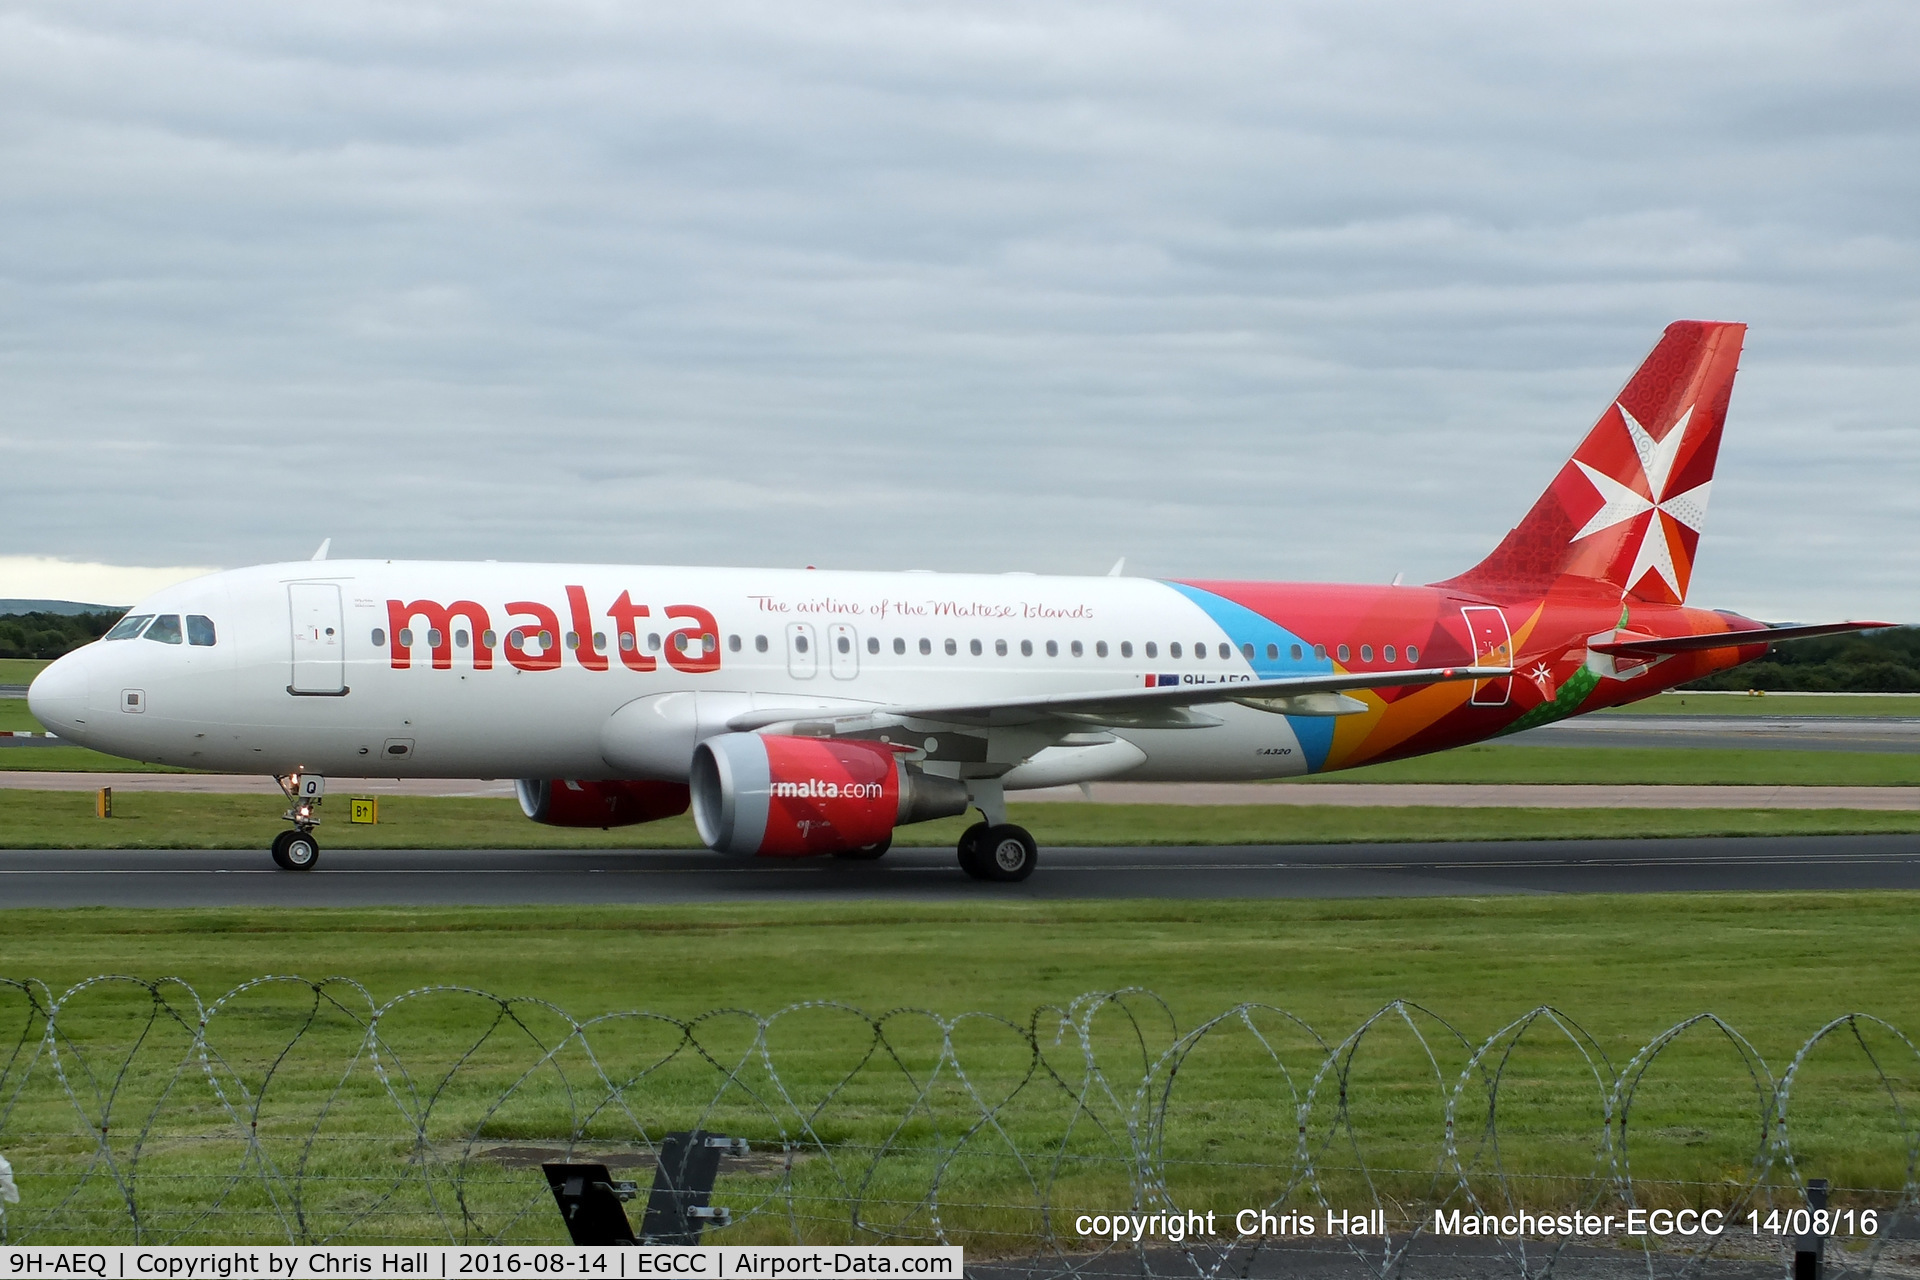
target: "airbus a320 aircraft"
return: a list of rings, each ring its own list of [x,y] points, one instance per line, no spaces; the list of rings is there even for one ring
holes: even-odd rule
[[[594,828],[648,822],[692,810],[703,841],[734,855],[880,857],[898,825],[980,811],[957,845],[960,866],[977,879],[1021,881],[1037,862],[1033,837],[1007,820],[1007,792],[1092,780],[1267,780],[1419,755],[1625,703],[1761,656],[1772,642],[1886,625],[1862,622],[1778,627],[1684,605],[1745,326],[1675,322],[1518,526],[1477,567],[1432,586],[1390,586],[578,565],[320,560],[221,572],[155,593],[98,641],[53,663],[30,687],[32,713],[66,740],[122,756],[203,769],[274,774],[292,800],[272,856],[291,871],[314,867],[324,776],[518,778],[519,803],[534,822]]]

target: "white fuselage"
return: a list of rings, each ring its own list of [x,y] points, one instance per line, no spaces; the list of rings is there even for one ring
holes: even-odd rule
[[[138,638],[98,642],[59,660],[32,687],[33,712],[65,739],[120,756],[219,771],[409,777],[683,779],[693,743],[746,711],[924,705],[1136,687],[1157,672],[1203,683],[1252,679],[1256,670],[1208,613],[1174,587],[1149,579],[339,560],[270,565],[212,575],[156,593],[129,616],[203,616],[215,630],[210,646]],[[1204,728],[1114,730],[1024,751],[1010,738],[998,755],[1008,788],[1100,779],[1244,779],[1285,776],[1306,769],[1289,717],[1220,703]],[[1327,669],[1308,655],[1299,672]]]

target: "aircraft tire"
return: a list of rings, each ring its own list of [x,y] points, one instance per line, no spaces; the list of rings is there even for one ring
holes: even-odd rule
[[[972,825],[963,832],[957,843],[957,852],[959,864],[969,877],[975,879],[989,879],[981,851],[983,837],[993,828],[985,821]]]
[[[275,841],[279,852],[275,860],[286,870],[304,872],[312,869],[317,862],[320,854],[318,843],[310,833],[296,831],[285,833],[285,842]]]
[[[1027,829],[1011,824],[992,826],[976,844],[978,861],[987,879],[1000,882],[1022,882],[1031,875],[1037,862],[1037,844]]]
[[[289,830],[278,833],[271,844],[270,851],[274,863],[282,869],[292,869],[286,857],[286,845],[294,836],[296,832]]]
[[[838,850],[833,853],[833,857],[844,860],[863,861],[877,860],[885,855],[891,848],[891,836],[875,843],[850,849]]]

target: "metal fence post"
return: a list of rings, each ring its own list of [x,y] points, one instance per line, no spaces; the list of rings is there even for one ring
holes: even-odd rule
[[[1815,1229],[1816,1223],[1809,1221],[1809,1231],[1795,1238],[1792,1276],[1794,1280],[1822,1280],[1824,1271],[1823,1256],[1825,1234]],[[1810,1179],[1805,1186],[1810,1216],[1826,1209],[1828,1204],[1829,1181],[1825,1179]]]

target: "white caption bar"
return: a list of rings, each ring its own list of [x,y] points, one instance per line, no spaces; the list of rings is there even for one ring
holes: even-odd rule
[[[921,1276],[961,1280],[964,1254],[960,1246],[774,1246],[636,1247],[306,1246],[0,1247],[0,1280],[242,1280],[257,1277],[267,1280],[397,1280],[420,1277],[449,1280],[495,1280],[499,1277],[553,1277],[580,1280],[620,1280],[627,1277],[674,1277],[684,1280],[783,1280],[794,1277]]]

